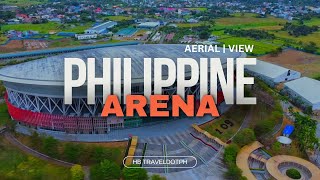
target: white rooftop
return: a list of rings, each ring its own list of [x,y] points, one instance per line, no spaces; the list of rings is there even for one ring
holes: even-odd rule
[[[292,90],[308,101],[313,104],[319,103],[320,101],[320,94],[319,96],[320,88],[320,81],[306,77],[301,77],[303,78],[298,79],[285,83],[285,86]]]
[[[283,73],[287,73],[289,69],[279,66],[274,64],[259,60],[258,59],[256,65],[248,66],[246,66],[246,70],[247,69],[253,72],[258,73],[267,77],[271,78],[275,78],[283,74]]]
[[[144,26],[155,27],[159,25],[161,23],[157,22],[145,22],[138,25],[140,27]]]

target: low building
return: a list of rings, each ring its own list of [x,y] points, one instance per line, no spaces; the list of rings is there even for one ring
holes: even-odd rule
[[[95,39],[97,38],[97,34],[76,34],[75,37],[76,38],[79,40],[94,39]]]
[[[145,22],[140,24],[139,23],[138,28],[145,28],[150,29],[155,28],[159,26],[160,26],[160,22]]]
[[[103,23],[93,27],[86,30],[85,31],[86,34],[103,34],[108,32],[108,29],[112,28],[117,25],[117,22],[112,21],[108,21],[108,22]]]
[[[77,34],[73,32],[60,32],[56,34],[58,35],[56,36],[69,37],[73,37]]]
[[[300,104],[303,103],[302,106],[308,106],[312,107],[312,110],[315,111],[320,112],[320,98],[319,94],[320,90],[320,81],[306,77],[302,77],[302,78],[291,81],[284,84],[285,86],[283,90],[283,92],[293,99],[294,100],[299,99],[301,100]]]
[[[279,66],[274,64],[259,60],[258,59],[256,65],[251,65],[245,66],[245,71],[249,74],[262,80],[270,86],[273,87],[278,84],[284,82],[300,78],[301,77],[301,73],[296,71]]]

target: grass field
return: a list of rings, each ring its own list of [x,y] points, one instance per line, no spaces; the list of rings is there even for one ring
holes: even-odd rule
[[[200,127],[211,134],[211,135],[215,136],[219,138],[223,141],[226,142],[237,132],[241,125],[250,106],[233,106],[230,110],[217,119],[205,124],[201,126]],[[226,124],[224,120],[228,120],[231,121],[233,125],[231,126]],[[228,126],[227,130],[221,127],[224,126],[227,125]],[[221,131],[222,133],[221,135],[217,130]],[[226,125],[222,125],[223,124],[224,124]]]
[[[208,8],[204,7],[197,7],[193,8],[187,8],[185,9],[193,10],[206,11],[207,11]]]
[[[279,38],[292,40],[296,42],[296,46],[301,46],[301,45],[300,41],[304,43],[307,43],[312,41],[318,44],[319,48],[320,46],[320,31],[315,32],[306,36],[301,36],[297,37],[291,36],[285,31],[278,31],[276,32],[272,32],[275,36]],[[320,53],[320,50],[319,51]]]
[[[206,25],[202,22],[200,23],[176,23],[177,26],[181,28],[189,28],[201,26]]]
[[[319,26],[320,24],[320,18],[313,18],[310,20],[305,20],[304,23],[305,25],[310,26]]]
[[[32,5],[43,4],[47,2],[47,0],[0,0],[1,5],[2,4],[9,5],[24,6],[28,6]]]
[[[19,24],[5,25],[1,26],[1,32],[5,32],[11,30],[23,31],[30,30],[38,31],[38,32],[43,34],[47,34],[50,32],[58,32],[62,31],[79,33],[83,33],[85,29],[87,29],[91,27],[92,25],[92,23],[87,23],[83,24],[77,23],[72,25],[70,24],[65,24],[63,25],[59,23],[53,22],[47,22],[49,23],[41,24]]]
[[[1,32],[3,32],[11,30],[23,31],[30,30],[38,31],[45,34],[49,32],[50,31],[59,31],[59,28],[60,24],[53,22],[49,22],[45,24],[21,24],[3,25],[1,28]]]
[[[220,18],[216,20],[215,30],[216,28],[216,30],[228,28],[237,29],[244,29],[263,28],[267,28],[276,29],[280,26],[286,22],[285,20],[271,16],[269,16],[265,18],[258,18],[257,19],[256,14],[249,13],[245,13],[243,16],[239,13],[237,13],[233,15],[233,17]]]
[[[132,16],[108,16],[105,18],[113,21],[131,20],[133,19]]]
[[[7,112],[7,107],[5,103],[1,103],[0,106],[0,127],[5,125],[5,124],[10,117],[9,116]]]
[[[286,20],[278,18],[272,16],[268,16],[265,18],[259,18],[256,14],[250,13],[240,14],[242,13],[237,13],[232,15],[232,17],[221,18],[217,19],[214,27],[212,33],[214,35],[219,36],[219,42],[229,45],[240,44],[251,44],[255,45],[253,53],[255,55],[261,55],[266,54],[278,47],[283,47],[284,45],[289,43],[290,46],[298,48],[301,48],[301,42],[305,44],[312,41],[316,43],[319,47],[317,52],[320,53],[320,31],[315,32],[306,36],[302,36],[298,37],[290,36],[287,31],[282,31],[283,26],[286,22]],[[277,39],[271,40],[257,40],[245,37],[235,37],[224,33],[224,29],[256,29],[263,30],[275,35]],[[320,18],[313,18],[313,19],[303,22],[307,25],[320,25]]]
[[[265,54],[279,47],[279,45],[273,44],[271,41],[269,42],[258,41],[254,39],[242,37],[233,37],[229,36],[229,37],[219,39],[218,41],[224,44],[229,45],[239,45],[243,44],[250,45],[254,45],[253,53],[256,55],[260,55]]]
[[[8,142],[1,136],[0,139],[0,179],[17,179],[32,180],[36,179],[43,180],[54,180],[56,179],[67,180],[71,178],[69,168],[62,167],[54,165],[25,154],[13,146]]]

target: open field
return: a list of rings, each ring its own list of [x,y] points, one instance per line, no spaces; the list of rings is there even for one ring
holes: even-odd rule
[[[301,72],[303,76],[306,76],[314,78],[317,74],[318,76],[320,72],[320,57],[319,55],[315,55],[303,52],[294,50],[286,50],[280,54],[276,57],[274,57],[267,55],[258,57],[258,59],[266,61],[286,67]]]
[[[44,4],[44,3],[48,1],[46,0],[0,0],[0,4],[10,5],[23,6],[27,6],[40,4]]]
[[[105,18],[113,21],[131,20],[133,19],[132,16],[108,16]]]
[[[320,18],[313,18],[309,20],[305,20],[304,23],[305,25],[310,26],[320,26]]]
[[[48,31],[59,31],[59,28],[60,24],[53,22],[49,22],[45,24],[20,24],[4,25],[1,27],[1,31],[3,32],[11,30],[23,31],[30,30],[39,31],[39,33],[41,33],[46,34],[50,32]]]
[[[315,42],[319,48],[318,52],[320,53],[320,31],[315,32],[306,36],[301,36],[297,37],[291,36],[285,31],[278,31],[274,32],[269,32],[272,33],[278,38],[283,39],[283,41],[288,40],[295,41],[292,44],[298,47],[302,46],[300,42],[304,43]]]
[[[205,23],[201,22],[199,23],[176,23],[177,26],[181,28],[189,28],[201,26],[205,25]]]
[[[92,23],[86,23],[66,24],[62,24],[54,22],[47,22],[49,23],[41,24],[22,24],[2,25],[1,28],[1,32],[5,32],[10,30],[23,31],[30,30],[37,31],[42,34],[48,34],[52,32],[56,32],[55,33],[62,31],[79,33],[83,33],[85,29],[87,29],[91,27],[92,25]]]
[[[254,45],[253,53],[256,55],[263,54],[270,52],[280,46],[272,43],[273,42],[268,42],[258,41],[254,39],[243,37],[234,37],[230,36],[228,37],[219,39],[218,41],[224,44],[229,45],[240,45],[244,44],[249,45]]]
[[[31,156],[29,156],[17,149],[9,143],[2,135],[0,138],[0,175],[1,179],[21,179],[22,177],[26,180],[38,179],[43,180],[54,180],[56,179],[67,180],[71,178],[69,168],[62,167],[48,163]]]
[[[240,14],[242,13],[233,14],[233,17],[219,18],[217,19],[214,27],[212,33],[214,35],[219,36],[219,42],[227,44],[254,44],[255,46],[253,54],[258,55],[266,54],[278,47],[284,47],[287,43],[292,47],[299,48],[303,47],[302,46],[301,42],[306,44],[312,41],[316,43],[319,48],[318,49],[317,53],[320,53],[320,31],[315,32],[306,36],[301,36],[297,37],[291,36],[287,32],[282,30],[283,26],[287,21],[283,19],[277,18],[272,16],[268,16],[265,18],[259,18],[256,14],[248,13]],[[229,35],[224,33],[224,29],[255,29],[267,31],[267,32],[276,36],[276,39],[272,40],[257,40],[246,37],[237,37]],[[305,24],[309,26],[314,25],[320,25],[320,18],[313,18],[313,19],[305,21]]]
[[[206,11],[207,11],[208,8],[204,7],[197,7],[193,8],[187,8],[185,9],[193,10]]]
[[[237,132],[241,125],[250,107],[251,106],[247,106],[244,105],[240,106],[234,106],[227,112],[217,119],[214,120],[210,122],[200,126],[201,128],[210,133],[210,134],[219,138],[223,141],[226,142]]]
[[[217,30],[222,29],[229,28],[234,29],[238,29],[238,28],[242,29],[263,28],[273,27],[271,29],[277,28],[282,25],[286,22],[286,20],[278,18],[276,18],[272,16],[268,16],[265,18],[258,18],[257,19],[256,14],[248,13],[243,14],[243,16],[239,13],[237,13],[233,15],[233,17],[220,18],[216,20],[215,30],[216,28]]]

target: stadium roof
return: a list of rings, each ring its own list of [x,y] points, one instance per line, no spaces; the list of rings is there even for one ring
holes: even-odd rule
[[[289,69],[279,66],[274,64],[259,60],[257,60],[257,62],[255,66],[246,66],[246,70],[247,68],[248,70],[265,76],[273,79],[283,74],[283,73],[287,73]]]
[[[290,89],[295,92],[308,101],[313,104],[319,103],[320,101],[320,94],[319,96],[320,88],[320,81],[306,77],[301,77],[303,78],[298,79],[285,83],[285,87],[286,86]]]
[[[93,49],[61,54],[56,56],[48,57],[28,62],[7,67],[0,69],[0,80],[17,83],[41,85],[53,85],[60,86],[64,85],[64,58],[81,58],[86,62],[88,58],[96,58],[96,73],[97,77],[102,77],[102,58],[132,58],[132,82],[139,82],[144,79],[143,69],[144,65],[143,58],[169,58],[175,60],[178,58],[193,58],[198,61],[202,58],[221,58],[222,63],[225,63],[227,58],[231,58],[246,57],[245,53],[233,53],[226,51],[226,53],[205,52],[201,53],[184,52],[186,46],[184,45],[155,44],[155,45],[146,44],[144,45],[136,45],[112,47]],[[74,69],[73,73],[77,76],[77,71]],[[166,72],[163,73],[165,76]]]

